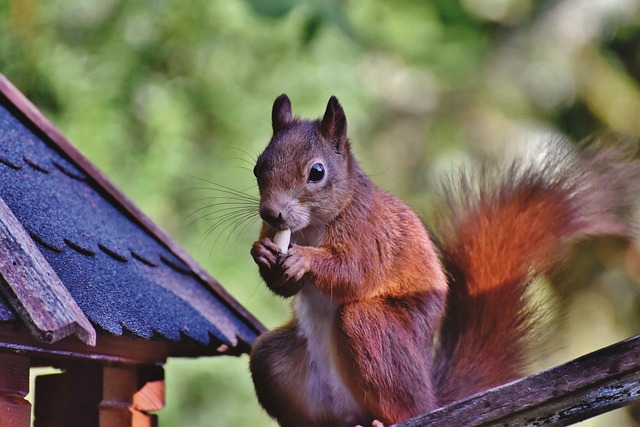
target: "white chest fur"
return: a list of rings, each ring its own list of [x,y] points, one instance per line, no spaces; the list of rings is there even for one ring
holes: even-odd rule
[[[294,313],[298,321],[300,335],[306,340],[307,345],[309,368],[309,377],[305,386],[308,399],[310,413],[324,414],[331,413],[338,419],[348,423],[355,416],[359,415],[362,411],[338,373],[333,352],[334,344],[334,331],[338,304],[319,292],[312,283],[307,283],[302,292],[296,296],[293,305]]]

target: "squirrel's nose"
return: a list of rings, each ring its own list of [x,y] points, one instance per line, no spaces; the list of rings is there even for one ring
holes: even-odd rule
[[[259,212],[261,218],[270,225],[275,228],[279,228],[284,223],[284,219],[281,211],[271,206],[264,205],[260,207]]]

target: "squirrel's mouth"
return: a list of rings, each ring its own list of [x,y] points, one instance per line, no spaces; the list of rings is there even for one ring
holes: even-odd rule
[[[315,216],[306,206],[295,201],[289,201],[285,204],[266,201],[262,201],[259,212],[261,218],[267,226],[276,231],[290,230],[294,232],[303,230],[313,224]]]
[[[308,224],[303,224],[299,222],[295,221],[285,221],[279,222],[274,224],[269,222],[266,223],[274,230],[279,231],[289,230],[292,232],[296,232],[302,230],[307,227]]]

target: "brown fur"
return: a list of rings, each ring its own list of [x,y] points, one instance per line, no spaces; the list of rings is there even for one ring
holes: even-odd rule
[[[440,405],[521,376],[526,338],[533,316],[523,297],[532,278],[547,271],[558,259],[566,242],[592,233],[622,231],[618,217],[609,213],[611,195],[601,185],[612,176],[592,176],[588,167],[554,155],[547,171],[514,167],[500,179],[461,179],[449,200],[450,211],[441,214],[439,242],[449,281],[430,237],[418,217],[404,203],[376,187],[362,171],[350,151],[344,112],[335,98],[331,99],[321,121],[304,121],[292,117],[289,100],[283,95],[274,102],[273,121],[274,137],[257,162],[255,171],[261,194],[261,214],[265,222],[260,237],[251,252],[267,285],[275,294],[293,298],[293,319],[287,324],[258,338],[251,353],[251,369],[258,398],[268,413],[284,426],[353,426],[379,419],[388,425],[431,410]],[[281,253],[271,240],[277,229],[292,229],[292,245],[287,254]],[[322,180],[311,179],[310,169],[320,162],[327,172]],[[479,182],[479,191],[470,190]]]

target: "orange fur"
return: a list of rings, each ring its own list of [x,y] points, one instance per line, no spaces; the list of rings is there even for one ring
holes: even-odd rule
[[[448,209],[440,214],[438,245],[441,251],[445,267],[451,275],[447,314],[442,327],[439,346],[435,359],[435,379],[439,405],[445,404],[520,377],[523,373],[528,338],[537,314],[525,297],[529,285],[534,278],[546,273],[561,260],[570,243],[597,234],[620,234],[629,228],[617,210],[628,204],[630,194],[637,189],[637,164],[620,162],[614,149],[606,149],[580,159],[577,153],[550,152],[543,162],[544,168],[515,164],[501,175],[490,177],[486,171],[480,176],[462,178],[444,191],[449,195]]]

